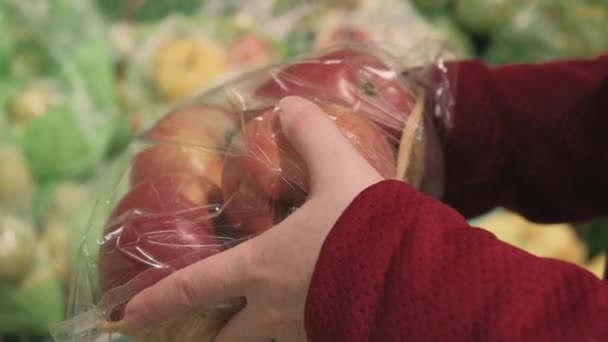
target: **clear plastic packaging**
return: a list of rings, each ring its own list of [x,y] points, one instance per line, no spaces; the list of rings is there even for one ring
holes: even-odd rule
[[[279,222],[300,206],[306,200],[309,188],[306,165],[289,144],[280,129],[277,102],[286,95],[298,95],[315,102],[334,120],[344,135],[384,177],[403,180],[431,195],[440,197],[443,186],[443,159],[434,123],[449,124],[451,107],[450,76],[443,65],[443,53],[433,45],[418,44],[413,50],[360,43],[333,46],[325,50],[284,63],[251,72],[184,103],[167,113],[132,143],[108,177],[108,192],[100,198],[78,256],[79,265],[73,282],[68,313],[69,319],[51,330],[57,342],[108,341],[121,330],[119,322],[126,303],[140,291],[177,270],[253,237]],[[228,319],[245,304],[238,299],[213,307],[198,308],[133,338],[137,341],[210,341]]]
[[[445,44],[450,44],[457,57],[465,57],[472,54],[472,48],[464,35],[455,37],[458,32],[456,26],[445,18],[438,18],[430,21],[420,15],[414,6],[409,1],[395,0],[360,0],[355,7],[337,7],[329,8],[322,6],[314,6],[297,20],[289,32],[287,39],[288,51],[292,54],[298,54],[311,50],[323,49],[337,42],[350,41],[368,41],[397,44],[405,46],[419,42],[421,38],[428,39],[443,40]]]

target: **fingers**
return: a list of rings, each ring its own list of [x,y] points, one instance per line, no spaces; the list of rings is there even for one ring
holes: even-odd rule
[[[238,246],[207,258],[180,270],[163,279],[154,285],[142,291],[130,300],[126,308],[123,321],[130,331],[140,331],[175,315],[200,306],[213,305],[233,298],[244,297],[247,280],[247,266],[245,265],[250,244],[246,242]]]
[[[316,187],[321,187],[343,178],[345,173],[351,174],[362,170],[376,172],[342,134],[334,122],[314,103],[299,97],[290,96],[282,99],[279,104],[282,112],[281,117],[281,125],[285,135],[292,145],[304,160],[310,173],[313,192]]]

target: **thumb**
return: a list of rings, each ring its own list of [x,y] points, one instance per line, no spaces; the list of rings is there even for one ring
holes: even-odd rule
[[[332,185],[337,181],[344,180],[345,173],[349,173],[347,179],[354,179],[356,174],[364,174],[376,180],[381,177],[377,172],[346,138],[332,119],[318,106],[312,102],[296,96],[290,96],[282,99],[279,104],[281,111],[280,121],[282,129],[287,139],[304,160],[311,176],[311,189],[321,188]]]

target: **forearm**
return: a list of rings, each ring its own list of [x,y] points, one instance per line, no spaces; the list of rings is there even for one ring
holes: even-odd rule
[[[515,65],[492,69],[478,61],[464,61],[451,66],[457,68],[457,79],[453,126],[445,142],[447,173],[445,201],[467,217],[478,215],[496,206],[503,206],[517,211],[532,220],[544,222],[577,221],[608,215],[608,134],[604,133],[608,125],[608,55],[597,60],[561,62],[538,65]]]

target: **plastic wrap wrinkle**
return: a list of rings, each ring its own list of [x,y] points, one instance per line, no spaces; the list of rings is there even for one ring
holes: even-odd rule
[[[339,45],[280,64],[249,72],[183,103],[168,111],[140,135],[127,151],[123,159],[129,161],[112,189],[100,198],[96,216],[106,220],[92,222],[85,240],[96,244],[83,244],[80,254],[82,264],[76,276],[70,298],[71,318],[53,329],[57,342],[74,341],[76,336],[102,337],[112,333],[126,334],[138,341],[170,342],[210,341],[226,322],[247,303],[244,299],[220,303],[216,306],[196,308],[142,332],[127,332],[120,320],[127,303],[141,291],[178,270],[251,239],[280,222],[305,202],[309,191],[309,178],[307,166],[281,131],[278,103],[285,96],[298,95],[316,103],[337,126],[342,134],[383,177],[400,179],[432,195],[439,196],[442,189],[443,166],[439,142],[432,118],[451,109],[440,107],[449,102],[450,92],[447,70],[439,67],[442,60],[418,57],[419,51],[402,50],[397,58],[377,44],[359,43]],[[419,68],[415,73],[401,73],[412,68]]]

